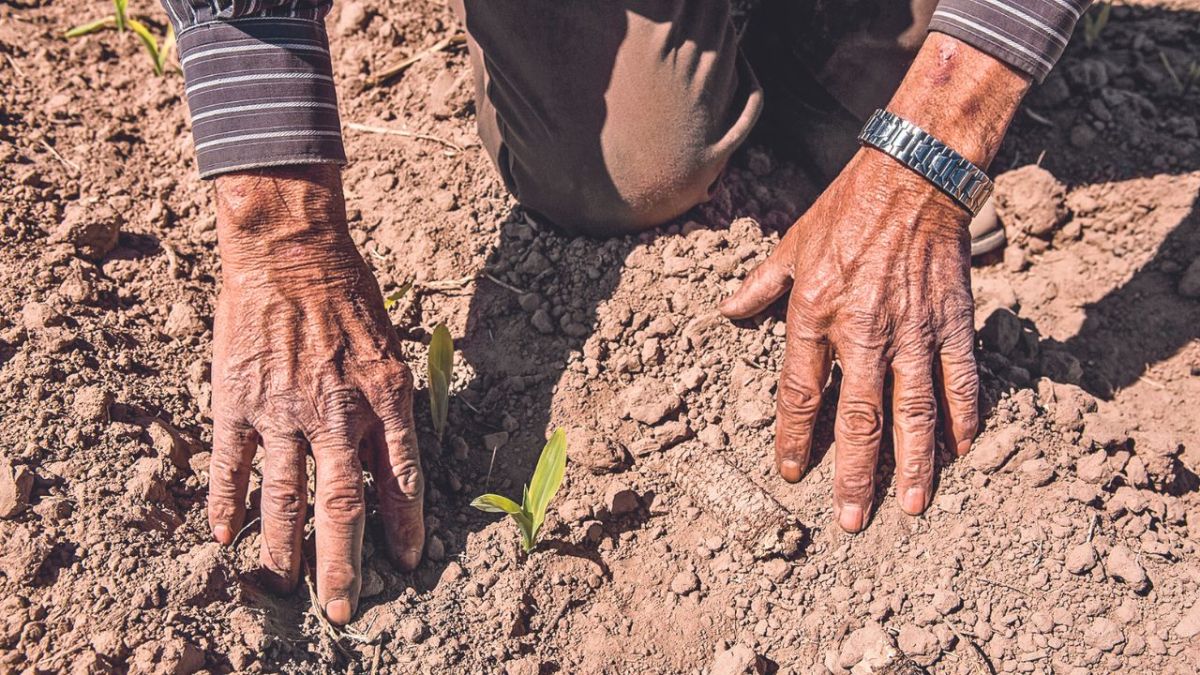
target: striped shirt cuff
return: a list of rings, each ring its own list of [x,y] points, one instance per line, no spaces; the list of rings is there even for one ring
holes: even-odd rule
[[[963,41],[1030,75],[1038,82],[1042,82],[1061,56],[1076,23],[1092,0],[940,0],[929,25],[929,30],[944,33]]]
[[[191,116],[196,155],[201,177],[210,178],[226,172],[259,167],[315,163],[346,163],[327,37],[322,20],[288,17],[250,17],[200,23],[181,32],[177,41]]]

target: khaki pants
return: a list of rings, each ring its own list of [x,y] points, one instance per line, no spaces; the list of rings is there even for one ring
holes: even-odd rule
[[[451,0],[466,29],[475,82],[478,126],[482,142],[514,196],[526,207],[571,232],[601,237],[637,231],[662,224],[708,199],[732,152],[746,139],[764,108],[764,92],[739,46],[730,16],[729,0]],[[780,25],[781,34],[791,35],[760,59],[772,73],[764,80],[789,87],[789,69],[804,68],[798,91],[780,92],[780,99],[797,108],[795,124],[802,134],[806,123],[802,108],[813,107],[828,115],[828,105],[807,106],[808,101],[833,99],[843,116],[864,117],[870,106],[885,103],[923,38],[934,0],[843,0],[853,11],[823,10],[823,0],[781,0],[765,15],[806,26],[799,32]]]

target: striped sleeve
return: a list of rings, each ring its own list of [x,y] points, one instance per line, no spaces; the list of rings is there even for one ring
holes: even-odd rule
[[[299,164],[345,162],[331,62],[324,20],[333,0],[161,0],[176,31],[200,175],[206,179],[231,171],[260,167]]]
[[[1062,54],[1076,23],[1092,0],[940,0],[930,22],[929,29],[951,35],[985,52],[1032,76],[1038,82],[1043,81]]]

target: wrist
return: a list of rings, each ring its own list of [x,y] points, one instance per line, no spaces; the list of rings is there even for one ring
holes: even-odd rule
[[[329,165],[305,165],[293,167],[276,167],[224,174],[216,179],[217,225],[219,252],[225,274],[249,275],[311,270],[331,271],[351,265],[357,254],[348,233],[339,167]]]
[[[1030,82],[1029,77],[995,58],[955,38],[939,33],[931,33],[924,43],[907,75],[886,109],[920,127],[981,168],[986,168],[994,156]]]

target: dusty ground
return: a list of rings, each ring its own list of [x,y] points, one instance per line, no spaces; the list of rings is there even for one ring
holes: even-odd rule
[[[0,672],[545,672],[897,672],[1197,672],[1200,655],[1200,122],[1200,13],[1196,0],[1118,7],[1095,46],[1078,36],[1056,73],[1030,97],[998,162],[1002,214],[1014,246],[975,275],[987,428],[968,459],[942,463],[934,506],[925,518],[908,518],[895,506],[885,465],[873,523],[862,536],[846,536],[830,524],[831,438],[820,438],[817,469],[794,488],[772,477],[769,459],[774,378],[784,340],[780,314],[732,326],[712,311],[814,196],[817,186],[761,144],[740,153],[717,201],[652,234],[602,243],[561,238],[524,220],[476,144],[466,54],[441,52],[384,86],[369,86],[370,75],[458,30],[448,10],[432,0],[345,2],[330,20],[345,121],[419,131],[454,144],[349,131],[346,183],[355,237],[387,292],[412,278],[417,286],[392,315],[418,373],[432,325],[448,322],[458,346],[450,437],[440,447],[430,431],[422,384],[417,409],[428,476],[428,559],[414,575],[401,575],[376,550],[377,516],[368,524],[363,609],[348,633],[329,633],[313,614],[306,589],[286,598],[267,597],[254,583],[258,529],[253,521],[230,552],[209,543],[203,510],[209,433],[210,316],[218,275],[210,191],[195,176],[180,77],[154,79],[134,41],[109,33],[68,44],[57,36],[100,9],[82,0],[5,1],[0,11]],[[542,549],[526,559],[517,554],[515,528],[466,506],[485,489],[516,495],[553,425],[567,427],[572,462]],[[792,535],[756,559],[757,538],[789,518]],[[135,0],[133,11],[158,17],[156,5]]]

